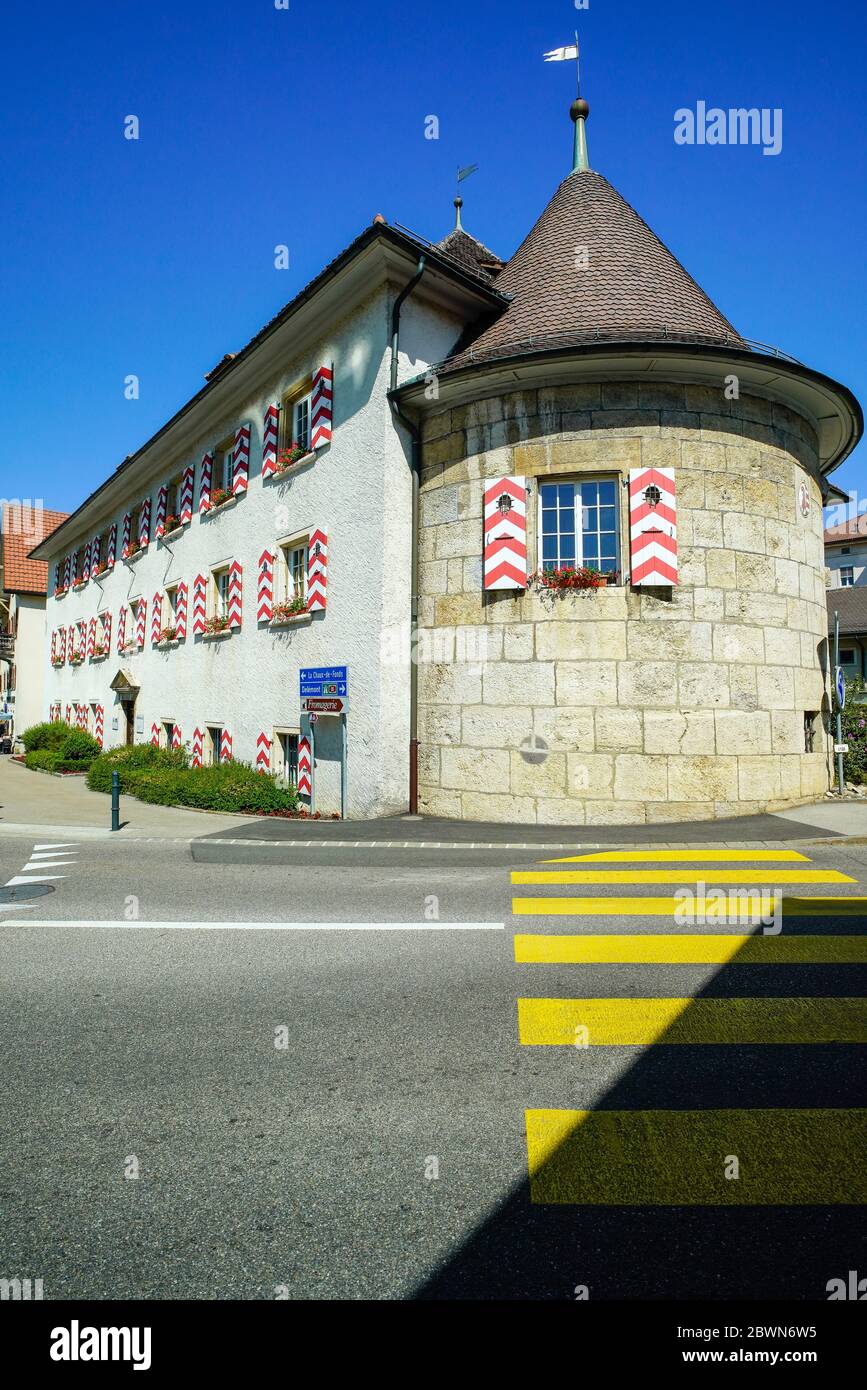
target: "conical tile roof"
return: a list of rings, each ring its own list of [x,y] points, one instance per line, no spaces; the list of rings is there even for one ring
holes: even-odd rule
[[[593,171],[575,171],[562,182],[530,233],[496,278],[497,292],[514,297],[508,309],[476,338],[452,363],[523,351],[601,338],[661,341],[668,338],[722,341],[741,346],[744,340],[651,229],[603,176]]]

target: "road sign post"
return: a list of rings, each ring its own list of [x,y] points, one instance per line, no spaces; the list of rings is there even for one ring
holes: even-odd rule
[[[329,667],[301,668],[299,674],[299,692],[301,712],[307,715],[310,732],[311,756],[311,774],[315,768],[315,725],[322,716],[339,717],[341,726],[340,784],[341,816],[346,819],[348,804],[348,736],[346,715],[349,703],[348,667],[343,665]],[[311,777],[311,814],[315,812],[315,777]]]
[[[840,662],[839,635],[839,612],[835,609],[835,687],[837,698],[836,729],[838,793],[842,797],[844,790],[844,777],[843,754],[840,750],[843,741],[841,716],[842,710],[845,705],[845,682]]]

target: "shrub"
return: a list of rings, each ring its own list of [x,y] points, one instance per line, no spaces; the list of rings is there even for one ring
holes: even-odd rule
[[[119,771],[121,790],[151,804],[188,806],[197,809],[246,814],[293,813],[300,807],[295,789],[279,787],[271,776],[261,773],[246,764],[235,762],[213,767],[188,768],[184,751],[161,750],[144,745],[109,752],[96,760],[90,768],[87,781],[92,790],[110,792],[112,771]]]
[[[67,725],[61,721],[39,723],[30,727],[22,733],[21,738],[27,754],[37,750],[53,749],[57,750],[71,731]]]
[[[130,793],[134,791],[132,783],[143,770],[159,767],[175,770],[186,769],[187,759],[184,749],[171,750],[159,748],[149,744],[125,746],[106,751],[93,762],[88,773],[87,782],[91,789],[108,793],[111,789],[111,775],[116,769],[119,773],[121,790]]]
[[[55,772],[58,759],[57,752],[46,748],[40,748],[26,753],[25,758],[25,766],[32,770],[44,769]]]
[[[846,682],[846,704],[841,716],[842,741],[848,744],[850,750],[844,756],[844,775],[846,780],[856,783],[867,782],[867,705],[854,703],[855,697],[862,697],[865,692],[865,682],[858,677]]]
[[[57,750],[60,761],[75,763],[87,762],[89,765],[101,752],[100,744],[95,737],[83,730],[73,729],[67,729],[67,736],[60,744]]]

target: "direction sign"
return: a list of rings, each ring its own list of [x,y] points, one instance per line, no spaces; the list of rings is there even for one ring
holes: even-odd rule
[[[835,672],[835,687],[838,707],[841,711],[845,706],[845,682],[844,673],[842,667],[838,666]]]
[[[348,706],[348,700],[344,698],[327,698],[308,696],[301,696],[301,712],[320,714],[338,715],[344,713]]]
[[[300,669],[300,696],[303,701],[306,697],[323,698],[342,698],[345,704],[348,694],[348,667],[344,666],[305,668]]]

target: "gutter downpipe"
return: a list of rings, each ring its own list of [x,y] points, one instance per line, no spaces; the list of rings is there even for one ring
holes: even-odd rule
[[[418,675],[416,658],[418,625],[419,515],[420,432],[418,426],[404,414],[396,400],[390,399],[392,413],[401,423],[409,434],[411,443],[410,454],[412,481],[411,527],[411,594],[410,617],[410,730],[409,753],[409,814],[418,815],[418,756],[419,742],[417,734],[418,694]],[[394,391],[397,385],[399,354],[400,315],[403,304],[421,280],[427,266],[426,255],[419,256],[416,272],[397,297],[392,309],[391,340],[390,391]]]

